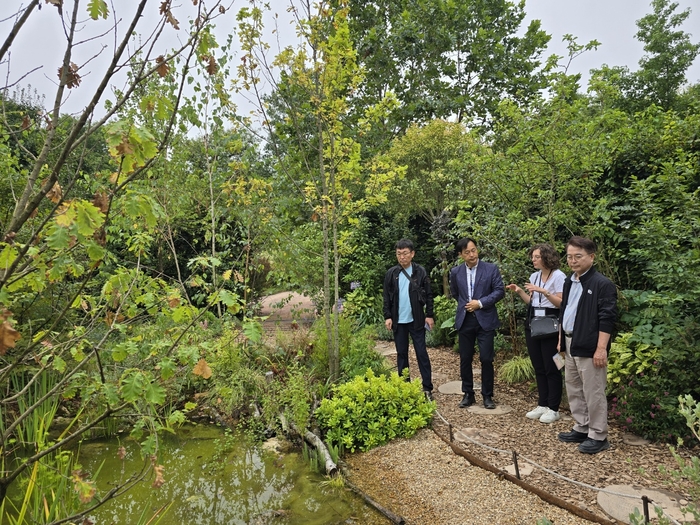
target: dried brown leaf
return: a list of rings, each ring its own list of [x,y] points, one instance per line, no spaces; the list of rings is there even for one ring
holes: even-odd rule
[[[156,70],[160,77],[166,77],[169,72],[170,68],[165,60],[165,59],[162,55],[156,58],[157,69]]]
[[[205,379],[209,379],[212,375],[212,371],[204,358],[201,358],[195,366],[193,370],[193,374],[200,376]]]
[[[21,334],[10,325],[9,321],[5,320],[0,325],[0,355],[5,355],[8,349],[14,348],[17,341],[21,338]]]
[[[164,470],[164,465],[155,465],[154,468],[155,477],[151,487],[155,488],[159,488],[166,482],[163,476]]]
[[[52,188],[47,192],[46,196],[51,202],[56,203],[60,202],[62,198],[62,189],[59,183],[55,182]]]

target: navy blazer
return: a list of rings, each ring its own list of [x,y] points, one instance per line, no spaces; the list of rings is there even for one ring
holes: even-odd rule
[[[505,287],[499,269],[495,264],[486,262],[480,259],[477,267],[474,286],[474,298],[482,302],[482,307],[474,312],[481,328],[485,330],[494,330],[500,326],[496,305],[505,295]],[[468,284],[466,272],[466,265],[464,263],[450,269],[450,288],[452,296],[458,300],[454,329],[459,330],[463,323],[467,313],[465,307],[468,302]]]

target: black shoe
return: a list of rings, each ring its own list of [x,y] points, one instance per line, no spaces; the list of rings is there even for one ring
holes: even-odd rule
[[[578,448],[580,452],[588,454],[595,454],[601,451],[609,449],[610,445],[608,439],[601,440],[597,440],[589,438],[580,444]]]
[[[475,404],[475,395],[472,393],[468,393],[466,394],[465,394],[462,400],[459,404],[459,408],[465,408]]]
[[[433,391],[428,391],[426,390],[423,392],[427,400],[432,402],[434,399],[432,392]]]
[[[492,398],[492,396],[483,396],[483,404],[486,409],[494,409],[496,408],[496,404],[494,402]]]
[[[569,431],[571,432],[562,432],[558,434],[558,439],[563,442],[572,443],[582,443],[588,439],[588,437],[586,433],[579,432],[574,430]]]

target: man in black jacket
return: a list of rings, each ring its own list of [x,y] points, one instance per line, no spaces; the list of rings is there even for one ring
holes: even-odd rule
[[[565,281],[560,312],[560,336],[559,349],[566,352],[565,369],[566,387],[570,408],[575,424],[571,432],[563,432],[558,435],[560,441],[579,443],[579,452],[594,454],[609,448],[608,433],[606,389],[607,371],[607,359],[616,320],[617,289],[613,283],[593,268],[596,246],[592,240],[574,235],[567,244],[567,263],[574,273]]]
[[[408,354],[409,334],[412,339],[422,380],[423,391],[429,400],[433,400],[432,393],[431,365],[426,346],[425,337],[426,325],[430,331],[434,327],[433,300],[429,278],[425,269],[412,261],[415,254],[413,243],[406,238],[396,242],[396,255],[399,264],[388,270],[384,279],[383,298],[383,310],[386,328],[393,331],[397,355],[398,374],[402,375],[404,369],[408,369],[409,365]]]

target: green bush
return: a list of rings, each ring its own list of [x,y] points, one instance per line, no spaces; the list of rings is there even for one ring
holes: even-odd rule
[[[410,437],[419,429],[425,427],[429,422],[435,407],[434,403],[426,400],[419,381],[408,382],[393,372],[388,378],[383,375],[377,376],[369,369],[364,376],[357,376],[352,381],[335,387],[333,395],[330,399],[324,399],[315,413],[320,426],[324,430],[326,439],[334,445],[342,445],[344,449],[353,452],[357,450],[365,451],[385,443],[397,437]]]
[[[453,327],[456,308],[456,300],[441,295],[434,298],[434,314],[435,326],[433,330],[427,334],[426,341],[427,346],[431,347],[440,346],[447,346],[452,347],[456,339],[456,333]],[[452,323],[448,322],[452,319]]]
[[[535,376],[534,368],[529,357],[520,355],[517,355],[502,364],[498,372],[499,379],[510,384],[523,382],[533,380]]]
[[[695,318],[684,313],[685,303],[670,293],[644,292],[626,290],[623,294],[621,320],[627,327],[627,331],[616,339],[611,354],[609,393],[612,397],[610,405],[610,415],[621,423],[623,428],[654,440],[672,441],[678,439],[692,438],[683,418],[678,411],[678,396],[688,394],[697,398],[700,394],[700,354],[697,349],[700,338],[700,329]]]
[[[343,316],[348,317],[354,320],[358,327],[362,327],[379,323],[383,323],[383,300],[381,295],[369,296],[366,292],[364,288],[358,288],[348,293],[343,304]]]
[[[386,374],[389,372],[386,360],[383,355],[375,350],[375,341],[371,334],[371,328],[369,327],[363,330],[352,340],[349,351],[346,355],[342,357],[340,363],[341,381],[348,381],[359,375],[364,375],[369,368],[377,375]]]
[[[629,380],[644,373],[648,373],[657,362],[660,354],[659,349],[649,344],[641,344],[636,342],[632,333],[620,333],[611,346],[607,375],[608,381],[608,393],[614,393]]]

